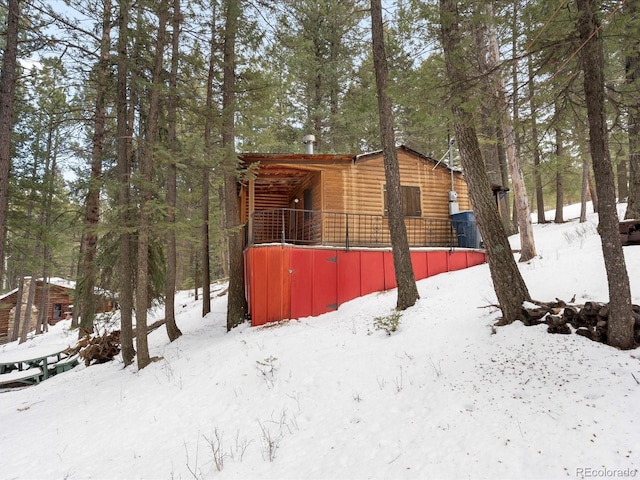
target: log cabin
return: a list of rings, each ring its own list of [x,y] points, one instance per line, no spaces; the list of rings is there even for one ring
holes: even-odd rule
[[[342,154],[316,154],[309,150],[304,154],[276,154],[244,153],[239,156],[246,177],[239,187],[240,216],[245,228],[245,288],[252,325],[261,325],[270,322],[318,315],[336,309],[344,302],[363,295],[396,287],[391,250],[386,203],[386,183],[382,151],[358,155]],[[470,267],[486,261],[463,173],[405,146],[398,146],[397,151],[400,173],[403,210],[416,280],[440,273]]]
[[[53,325],[62,320],[71,316],[76,288],[74,283],[60,278],[50,278],[48,282],[38,279],[36,281],[35,297],[30,318],[30,331],[34,330],[38,316],[38,312],[43,301],[45,305],[47,325]],[[17,288],[0,296],[0,344],[10,341],[17,302],[18,290]],[[95,300],[98,313],[112,311],[115,307],[115,300],[106,292],[96,291]],[[28,291],[31,278],[25,277],[22,296],[23,319],[26,305]]]

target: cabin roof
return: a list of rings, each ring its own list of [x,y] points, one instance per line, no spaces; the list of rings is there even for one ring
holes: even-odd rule
[[[238,156],[244,167],[250,170],[252,166],[259,165],[259,174],[253,178],[256,191],[261,195],[268,194],[287,194],[303,183],[315,171],[322,170],[323,166],[356,164],[382,156],[383,150],[379,150],[361,154],[329,154],[307,153],[243,153]],[[449,166],[443,162],[439,162],[404,145],[395,148],[403,151],[425,163],[448,170]],[[452,169],[455,174],[460,175],[461,171],[456,168]]]
[[[302,165],[311,163],[316,164],[320,163],[324,164],[347,163],[355,160],[356,156],[352,154],[312,154],[306,153],[302,154],[282,153],[243,153],[238,156],[243,162],[247,166],[257,162],[262,164],[277,163],[285,163],[289,164]]]
[[[49,285],[56,286],[68,289],[75,289],[75,282],[55,277],[49,278]],[[18,292],[18,288],[14,289],[1,295],[0,296],[0,301]],[[42,283],[42,278],[36,279],[36,283]],[[26,279],[29,277],[25,277],[25,281]]]
[[[77,284],[73,281],[62,278],[56,277],[50,277],[48,283],[51,286],[55,286],[66,289],[74,290]],[[96,295],[107,296],[114,296],[109,291],[102,289],[98,287],[95,287],[94,292]],[[18,288],[15,289],[0,295],[0,301],[1,301],[14,294],[18,292]],[[39,284],[43,283],[43,278],[37,278],[35,283]],[[29,277],[25,277],[25,281],[26,279]]]
[[[349,163],[355,163],[368,160],[374,157],[381,156],[384,150],[378,150],[361,154],[327,154],[305,153],[301,154],[285,153],[243,153],[238,156],[246,167],[259,162],[261,166],[276,164],[280,165],[285,164],[295,166]],[[399,145],[396,150],[402,150],[414,156],[427,163],[431,163],[449,169],[449,166],[445,163],[423,154],[404,145]],[[282,174],[285,177],[289,177],[287,181],[291,180],[296,181],[291,176],[305,175],[299,173],[297,174],[292,172],[297,169],[292,168],[290,172],[272,169],[269,176]],[[461,172],[457,169],[453,168],[454,172]],[[261,174],[266,173],[261,168]]]

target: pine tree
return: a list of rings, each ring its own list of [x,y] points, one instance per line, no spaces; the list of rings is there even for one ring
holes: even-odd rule
[[[604,67],[602,34],[598,17],[598,2],[591,0],[576,0],[579,15],[577,29],[581,41],[580,56],[584,78],[583,80],[589,124],[589,143],[599,201],[599,224],[598,229],[601,237],[603,254],[609,289],[609,312],[607,338],[610,345],[620,348],[630,348],[634,346],[633,330],[634,320],[632,315],[629,279],[620,240],[614,178],[608,146],[604,88]]]
[[[400,182],[400,173],[395,142],[392,105],[387,93],[388,70],[385,52],[381,0],[371,0],[372,45],[378,102],[380,129],[382,141],[386,183],[388,220],[394,263],[395,274],[398,292],[396,309],[401,310],[413,306],[419,297],[412,265],[403,212]]]
[[[224,74],[222,90],[222,149],[224,158],[225,184],[225,194],[224,198],[229,254],[229,277],[227,319],[227,327],[228,331],[245,321],[248,309],[244,289],[243,231],[240,227],[239,207],[237,197],[237,156],[235,152],[235,100],[234,87],[236,79],[236,39],[241,10],[240,0],[227,0],[224,2],[225,16],[223,56],[223,68]]]
[[[8,0],[7,9],[6,41],[2,57],[2,69],[0,73],[0,281],[3,277],[7,224],[7,213],[9,198],[8,192],[9,184],[9,175],[11,168],[11,136],[13,128],[15,95],[16,91],[18,38],[20,29],[19,24],[21,16],[20,0]]]
[[[470,196],[487,253],[488,261],[495,292],[502,312],[502,323],[511,323],[519,317],[523,301],[530,300],[529,292],[512,255],[511,250],[502,222],[495,205],[474,125],[473,115],[466,109],[469,82],[466,71],[466,63],[462,54],[462,35],[457,2],[453,0],[440,0],[440,10],[443,45],[447,75],[450,82],[450,103],[454,120],[455,136],[466,177]]]

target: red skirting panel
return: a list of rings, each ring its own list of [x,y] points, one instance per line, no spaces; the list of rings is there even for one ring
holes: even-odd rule
[[[384,250],[349,250],[304,248],[278,245],[249,247],[244,253],[245,289],[253,326],[285,319],[319,315],[337,309],[339,305],[360,296],[396,287],[392,252]],[[416,281],[444,272],[457,270],[484,263],[486,259],[485,252],[470,250],[423,250],[410,252]]]
[[[384,260],[383,251],[363,250],[360,253],[361,275],[360,279],[361,291],[361,296],[367,295],[367,294],[384,290],[385,281],[384,278]],[[352,249],[349,254],[355,253]]]
[[[361,251],[349,251],[339,250],[337,253],[338,264],[337,281],[337,287],[338,305],[346,302],[363,295],[361,288]]]
[[[333,310],[337,310],[338,306],[337,279],[338,279],[337,270],[337,250],[328,250],[320,249],[316,250],[310,249],[313,255],[313,268],[312,275],[313,285],[312,289],[313,295],[311,315],[316,316]]]
[[[297,249],[291,248],[291,263],[288,269],[291,279],[290,285],[291,285],[290,299],[291,305],[291,318],[299,318],[312,315],[313,287],[313,263],[312,252],[306,249]]]
[[[250,265],[244,269],[250,274],[249,278],[245,278],[245,282],[249,289],[248,302],[253,325],[259,325],[269,322],[278,321],[291,316],[290,290],[290,277],[288,271],[288,266],[290,262],[290,249],[279,246],[247,249],[253,251],[245,251],[245,259]]]
[[[414,274],[416,280],[420,280],[428,277],[427,268],[427,261],[428,251],[411,251],[411,257]]]

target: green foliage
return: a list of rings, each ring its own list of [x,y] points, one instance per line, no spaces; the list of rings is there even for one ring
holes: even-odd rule
[[[193,277],[188,277],[183,280],[182,285],[182,290],[193,290],[195,286],[195,281]]]
[[[236,94],[236,147],[238,151],[302,152],[301,135],[315,133],[319,152],[361,153],[381,148],[369,31],[368,1],[362,0],[284,0],[277,2],[244,3],[243,21],[239,22]],[[91,115],[96,103],[96,38],[85,33],[102,29],[101,11],[88,11],[84,3],[71,0],[67,7],[81,11],[86,30],[60,31],[65,49],[37,62],[41,69],[23,71],[18,84],[8,219],[7,266],[11,276],[42,261],[30,254],[38,243],[49,248],[52,275],[73,276],[82,229],[82,202],[87,191],[93,136]],[[151,256],[153,297],[162,294],[164,262],[164,237],[168,228],[175,228],[179,253],[178,285],[192,287],[201,263],[201,204],[203,169],[210,169],[210,228],[213,277],[221,275],[225,232],[221,207],[221,90],[223,59],[221,54],[223,10],[218,2],[186,2],[179,60],[176,145],[167,145],[167,84],[163,88],[154,169],[151,203],[154,241]],[[556,174],[563,174],[566,203],[580,200],[581,161],[587,151],[584,101],[575,43],[575,9],[569,5],[559,9],[551,2],[492,2],[501,55],[500,70],[519,110],[516,126],[528,190],[533,193],[533,152],[537,146],[541,154],[540,174],[548,207],[553,206]],[[441,49],[437,2],[401,0],[385,11],[385,32],[389,66],[389,94],[393,101],[397,141],[439,160],[445,152],[450,121]],[[112,30],[112,61],[114,66],[106,94],[107,115],[104,145],[97,267],[100,285],[106,288],[118,288],[113,269],[118,261],[118,237],[125,231],[135,236],[139,187],[143,186],[134,172],[131,197],[132,226],[121,225],[117,203],[122,179],[116,173],[115,37],[116,29]],[[625,57],[636,53],[640,21],[624,8],[603,23],[607,65],[607,88],[612,155],[624,166],[629,149],[624,105],[637,97],[637,85],[623,85]],[[133,11],[128,32],[129,79],[128,94],[133,95],[131,161],[135,172],[145,137],[157,20],[151,10],[138,17]],[[492,72],[483,71],[476,41],[486,33],[488,2],[458,2],[467,63],[474,76],[466,106],[481,123],[486,112],[487,85],[493,81]],[[169,165],[177,164],[178,202],[175,227],[166,223],[165,186]],[[527,64],[530,58],[534,75],[531,83],[537,114],[538,138],[533,138]],[[45,13],[28,12],[23,40],[33,39]],[[206,84],[210,56],[214,64],[213,105],[206,105]],[[205,149],[203,134],[205,119],[212,119],[211,152]],[[556,156],[554,131],[562,132],[565,153]],[[379,319],[380,328],[390,334],[394,315]],[[483,146],[500,147],[496,135],[480,139]],[[73,184],[61,177],[73,161],[75,168]],[[207,46],[213,34],[214,52]],[[521,85],[510,85],[515,77]]]
[[[389,337],[392,333],[396,332],[400,324],[400,320],[403,315],[399,312],[395,312],[388,315],[384,316],[375,317],[373,321],[374,328],[377,330],[381,330],[385,332]]]

